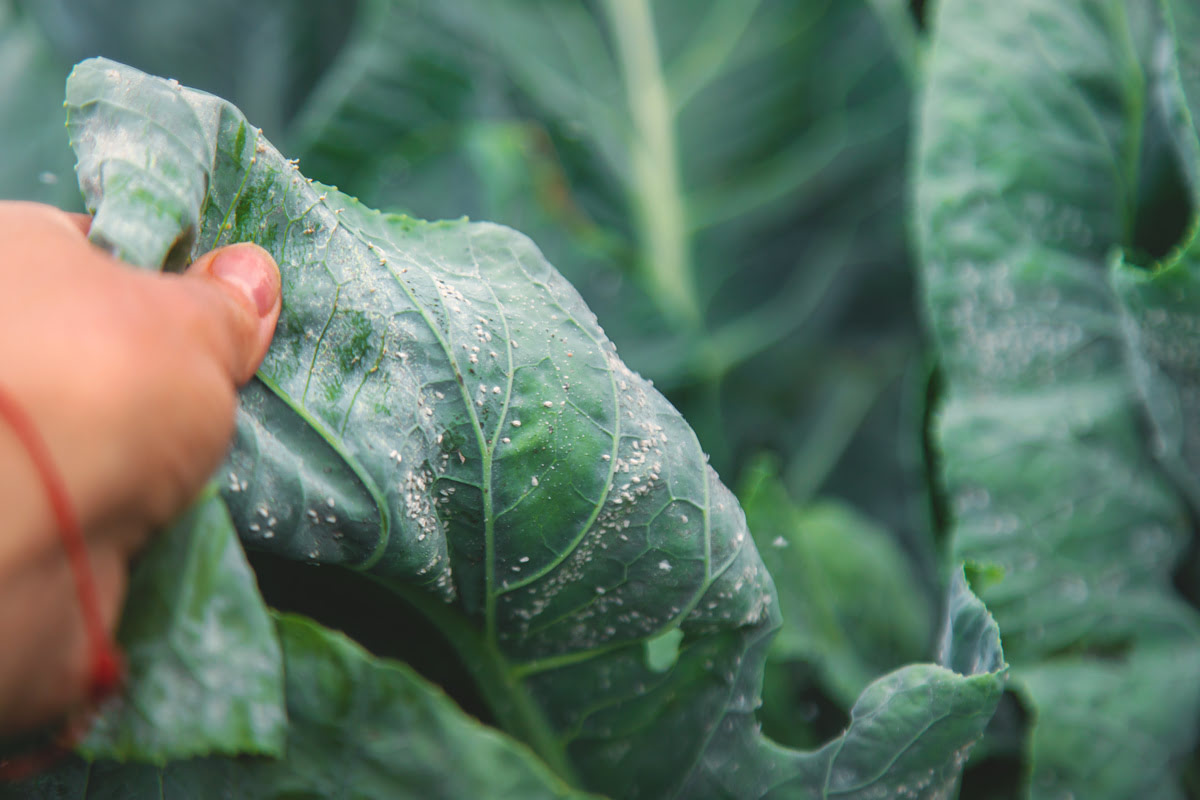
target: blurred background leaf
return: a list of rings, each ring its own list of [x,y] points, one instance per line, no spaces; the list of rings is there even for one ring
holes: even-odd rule
[[[82,210],[82,201],[74,176],[74,158],[67,143],[61,95],[69,65],[52,47],[39,26],[16,8],[12,2],[0,2],[0,139],[6,156],[0,161],[0,198],[41,201],[71,210]]]

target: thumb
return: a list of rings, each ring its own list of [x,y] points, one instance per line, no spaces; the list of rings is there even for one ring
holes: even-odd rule
[[[193,287],[189,292],[200,305],[201,326],[216,358],[228,368],[228,374],[240,386],[253,376],[269,347],[280,311],[280,276],[276,263],[267,251],[253,243],[240,243],[213,250],[195,261],[185,273],[183,283],[191,283]]]

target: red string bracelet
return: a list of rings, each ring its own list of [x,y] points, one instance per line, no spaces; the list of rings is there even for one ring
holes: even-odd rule
[[[0,417],[11,429],[26,451],[45,490],[73,577],[84,621],[91,662],[88,692],[89,703],[95,704],[118,688],[123,676],[122,659],[115,645],[106,633],[100,610],[95,580],[89,563],[84,538],[61,476],[55,466],[48,448],[31,419],[7,391],[0,387]],[[0,760],[0,780],[18,780],[43,769],[71,749],[86,732],[88,726],[77,721],[67,724],[50,752],[35,752]]]

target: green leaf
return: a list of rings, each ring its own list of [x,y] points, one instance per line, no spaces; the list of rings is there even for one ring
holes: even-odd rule
[[[902,214],[907,86],[878,21],[862,1],[657,0],[653,3],[457,2],[436,4],[373,0],[363,3],[353,36],[304,113],[300,135],[284,143],[313,177],[334,182],[369,205],[430,218],[464,213],[515,227],[532,236],[599,315],[627,364],[654,381],[691,423],[720,473],[737,474],[744,441],[790,456],[811,441],[831,468],[851,448],[856,462],[831,477],[840,493],[922,547],[925,527],[911,518],[897,439],[915,433],[918,420],[899,408],[895,378],[918,348],[911,292]],[[838,419],[843,435],[825,436],[818,422],[833,384],[857,395]],[[480,134],[509,149],[502,168],[479,149]],[[797,479],[830,477],[797,465]]]
[[[283,273],[283,309],[276,337],[257,379],[242,395],[238,440],[229,462],[225,495],[245,545],[291,558],[355,569],[403,594],[441,627],[473,672],[502,726],[526,741],[559,773],[619,797],[704,797],[718,791],[754,798],[776,783],[800,793],[825,780],[822,756],[783,751],[761,738],[754,717],[765,649],[779,620],[774,590],[731,493],[720,483],[683,418],[646,382],[623,365],[580,298],[525,237],[496,225],[463,221],[431,223],[373,212],[334,190],[308,181],[227,103],[111,62],[95,59],[78,65],[68,85],[68,118],[96,238],[148,268],[189,240],[185,227],[198,219],[192,254],[232,241],[255,241],[272,251]],[[862,728],[882,737],[834,775],[857,773],[875,787],[915,764],[950,781],[999,697],[997,673],[964,677],[920,666],[868,697]],[[646,642],[676,628],[684,633],[673,666],[647,662]],[[876,731],[869,721],[892,713],[891,695],[936,699],[923,717],[911,698],[898,717]],[[894,765],[867,762],[891,749],[907,754]]]
[[[127,660],[127,689],[105,708],[79,749],[89,759],[129,760],[158,763],[206,754],[282,754],[286,732],[282,658],[278,638],[224,505],[211,489],[149,546],[134,569],[118,636]]]
[[[1200,317],[1200,250],[1193,233],[1193,241],[1170,262],[1152,271],[1121,263],[1115,265],[1112,273],[1113,287],[1122,303],[1130,349],[1130,369],[1152,428],[1152,446],[1155,457],[1170,471],[1172,477],[1187,493],[1193,507],[1200,507],[1200,427],[1195,423],[1200,417],[1200,363],[1196,356],[1200,342],[1200,330],[1195,323]]]
[[[871,683],[853,707],[846,732],[814,753],[790,756],[796,777],[781,775],[779,769],[762,769],[764,764],[747,759],[729,772],[739,783],[692,785],[683,797],[758,796],[776,798],[810,797],[885,798],[937,798],[954,796],[963,764],[991,717],[1002,692],[1006,667],[995,621],[970,590],[960,568],[952,579],[944,622],[939,666],[924,664],[904,667]],[[967,667],[972,672],[956,672]]]
[[[1145,5],[1069,0],[998,5],[970,0],[940,2],[927,67],[916,167],[916,224],[929,314],[946,383],[934,431],[952,523],[953,555],[1004,574],[980,593],[1004,631],[1006,650],[1032,719],[1027,764],[1031,797],[1177,797],[1172,763],[1192,748],[1200,673],[1190,667],[1200,653],[1196,613],[1177,595],[1169,579],[1190,534],[1186,508],[1143,441],[1138,397],[1126,361],[1126,330],[1108,279],[1110,252],[1132,242],[1147,83],[1136,40],[1147,22]],[[1103,781],[1081,766],[1104,763]],[[1133,693],[1136,684],[1171,688]]]
[[[1200,34],[1200,9],[1193,3],[1176,0],[1160,0],[1163,16],[1163,31],[1156,43],[1159,49],[1155,72],[1167,126],[1179,155],[1179,163],[1189,182],[1193,198],[1193,211],[1200,194],[1200,142],[1197,138],[1195,125],[1200,109],[1200,49],[1192,45]]]
[[[890,535],[846,505],[827,499],[802,507],[793,505],[771,462],[762,460],[752,465],[739,493],[757,546],[778,588],[783,624],[768,653],[768,668],[784,668],[789,662],[804,661],[816,665],[826,690],[845,708],[849,708],[869,682],[891,669],[921,659],[930,649],[932,611],[911,571],[909,560]]]
[[[1200,657],[1195,648],[1186,648],[1171,640],[1140,645],[1122,658],[1107,659],[1083,656],[1066,656],[1026,667],[1015,674],[1012,684],[1038,722],[1030,733],[1029,750],[1037,760],[1029,791],[1033,797],[1057,797],[1067,787],[1079,797],[1111,798],[1182,798],[1192,796],[1181,788],[1179,775],[1187,744],[1196,742],[1197,722],[1193,711],[1200,703],[1196,676],[1200,671]]]
[[[350,784],[364,796],[389,797],[399,791],[410,797],[581,797],[560,781],[524,747],[467,717],[439,690],[399,663],[374,660],[350,641],[301,618],[284,617],[279,621],[287,658],[289,718],[295,720],[296,734],[289,739],[288,763],[271,766],[275,778],[284,785],[295,779],[295,787],[333,797]],[[337,754],[362,747],[366,750],[348,764]]]
[[[867,0],[870,6],[880,21],[901,64],[910,80],[917,80],[923,56],[924,43],[917,25],[915,6],[905,0]]]
[[[439,690],[402,664],[374,659],[354,643],[303,618],[283,616],[276,619],[286,667],[288,735],[284,758],[205,758],[172,762],[164,767],[71,761],[48,776],[11,786],[0,786],[0,798],[89,799],[119,797],[129,800],[234,797],[266,800],[303,797],[408,798],[418,800],[585,798],[562,783],[523,746],[468,717]]]
[[[1200,317],[1200,231],[1193,208],[1193,222],[1182,244],[1160,263],[1145,269],[1116,258],[1110,276],[1121,309],[1130,371],[1151,426],[1153,453],[1187,494],[1193,509],[1200,508],[1200,409],[1200,364],[1195,355],[1200,335],[1195,323]],[[1200,199],[1200,138],[1196,127],[1200,96],[1200,49],[1189,45],[1200,31],[1200,12],[1193,4],[1165,2],[1164,28],[1160,46],[1160,95],[1171,121],[1170,128],[1183,172],[1191,182],[1194,207]]]

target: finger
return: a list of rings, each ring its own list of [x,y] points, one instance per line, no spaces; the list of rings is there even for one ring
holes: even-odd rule
[[[75,213],[68,213],[66,215],[71,223],[86,237],[90,231],[92,222],[92,218],[89,214]]]
[[[280,277],[278,269],[270,254],[255,244],[242,243],[215,250],[197,260],[177,283],[181,290],[188,292],[197,314],[196,323],[215,360],[223,366],[234,383],[240,385],[249,380],[257,369],[269,346],[280,311]]]
[[[37,228],[48,226],[52,229],[56,228],[67,234],[73,239],[78,237],[81,232],[85,237],[90,230],[91,216],[84,214],[65,212],[53,206],[29,201],[0,201],[0,214],[6,223],[10,224],[23,231],[30,227]]]

